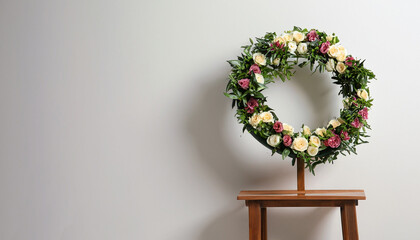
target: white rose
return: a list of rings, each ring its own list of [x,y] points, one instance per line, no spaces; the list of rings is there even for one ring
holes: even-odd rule
[[[300,43],[297,48],[298,53],[301,54],[305,54],[307,51],[308,50],[307,45],[306,43]]]
[[[345,72],[345,71],[347,67],[343,62],[338,62],[336,66],[336,69],[340,74]]]
[[[308,142],[306,138],[302,137],[298,137],[296,138],[295,138],[292,144],[292,148],[297,151],[303,152],[304,151],[308,148]]]
[[[298,43],[304,40],[305,36],[303,33],[296,31],[294,31],[293,34],[293,39]]]
[[[262,121],[266,123],[270,122],[274,123],[274,118],[271,112],[262,112],[260,115]]]
[[[319,148],[317,147],[309,146],[307,150],[307,152],[310,156],[314,156],[318,154]]]
[[[309,127],[305,125],[303,128],[303,134],[306,135],[310,135],[311,133],[310,128]]]
[[[278,41],[280,45],[281,44],[283,43],[286,42],[284,38],[281,36],[277,37],[273,40],[274,43]]]
[[[316,136],[311,136],[309,140],[310,145],[317,147],[318,147],[322,144],[321,143],[320,139]]]
[[[279,145],[281,141],[281,139],[280,135],[271,135],[271,136],[267,138],[267,144],[271,145],[269,146],[275,147]]]
[[[332,72],[335,68],[335,63],[334,59],[330,58],[326,64],[326,69],[328,72]]]
[[[280,58],[277,58],[273,60],[273,65],[278,66],[279,66],[280,62]]]
[[[335,44],[333,45],[331,45],[328,51],[328,55],[331,57],[337,57],[339,53],[339,49],[337,45]]]
[[[341,125],[340,121],[337,120],[337,119],[333,119],[329,122],[328,126],[330,126],[331,125],[334,129],[339,126]]]
[[[286,123],[283,123],[283,133],[288,135],[292,135],[294,131],[294,128],[290,125]]]
[[[255,73],[255,77],[257,82],[261,84],[264,84],[264,77],[260,74]]]
[[[343,104],[344,108],[347,109],[350,107],[350,97],[346,97],[348,98],[343,99],[342,103],[343,101]]]
[[[339,51],[336,57],[337,60],[343,62],[341,61],[345,61],[347,54],[347,50],[342,46],[338,46],[338,51]]]
[[[315,133],[319,136],[323,137],[324,135],[325,133],[326,135],[326,129],[324,128],[317,128],[315,131]]]
[[[292,41],[291,40],[288,44],[288,51],[292,53],[294,53],[296,51],[297,47],[296,42]]]
[[[357,91],[357,95],[361,98],[365,100],[369,99],[368,98],[368,92],[364,89],[360,89],[358,90]]]
[[[253,55],[253,59],[256,64],[261,65],[266,65],[266,58],[264,54],[260,53],[254,53]]]
[[[256,114],[252,115],[249,119],[249,125],[250,123],[252,127],[256,128],[261,121],[261,118],[259,114]]]
[[[345,61],[347,55],[345,55],[347,54],[343,52],[339,52],[338,55],[339,56],[336,56],[337,61],[341,61],[341,62]]]
[[[288,42],[293,40],[293,36],[290,34],[286,33],[282,35],[283,39]]]
[[[331,42],[333,40],[333,36],[332,35],[328,35],[326,38],[327,41]]]

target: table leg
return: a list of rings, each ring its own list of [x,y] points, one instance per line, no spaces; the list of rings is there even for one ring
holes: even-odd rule
[[[357,203],[354,202],[350,203],[346,203],[340,208],[341,210],[342,230],[343,236],[343,240],[357,240],[359,239],[358,234],[357,223],[356,208],[356,204]]]
[[[261,231],[262,235],[261,239],[263,240],[267,240],[267,208],[261,208]]]
[[[249,240],[262,240],[261,237],[262,236],[261,232],[262,228],[261,221],[262,216],[261,213],[261,207],[259,203],[255,201],[249,201],[248,207],[249,211]]]

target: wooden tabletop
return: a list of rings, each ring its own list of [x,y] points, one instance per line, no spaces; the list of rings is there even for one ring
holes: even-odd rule
[[[253,191],[241,191],[237,197],[237,200],[366,200],[364,190],[308,190],[304,191],[290,190],[255,190]]]

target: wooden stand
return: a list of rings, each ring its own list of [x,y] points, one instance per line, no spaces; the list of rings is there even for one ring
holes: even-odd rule
[[[237,197],[237,200],[244,200],[249,210],[249,240],[267,240],[267,207],[340,207],[343,239],[346,240],[359,240],[358,233],[356,211],[356,207],[358,204],[358,200],[366,200],[364,190],[305,190],[305,182],[304,163],[302,159],[297,159],[297,190],[270,190],[248,191],[241,191]]]

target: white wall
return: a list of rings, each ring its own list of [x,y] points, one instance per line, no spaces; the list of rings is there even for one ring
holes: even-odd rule
[[[420,234],[418,174],[420,168],[419,151],[419,60],[418,1],[220,1],[0,1],[0,239],[33,240],[107,239],[200,240],[228,239],[233,240],[248,239],[247,211],[243,203],[236,200],[237,193],[244,189],[291,189],[295,187],[295,171],[288,160],[282,161],[256,142],[249,134],[242,134],[230,108],[230,101],[222,95],[229,70],[226,60],[234,58],[248,38],[261,36],[267,31],[281,31],[290,29],[295,25],[337,33],[344,44],[354,56],[367,59],[366,65],[377,74],[377,80],[370,85],[375,104],[369,118],[372,126],[370,144],[359,146],[359,156],[342,157],[333,165],[319,166],[316,177],[307,175],[307,188],[318,189],[351,188],[367,190],[367,201],[361,201],[358,210],[360,239],[417,239]],[[272,85],[267,92],[269,102],[284,119],[297,126],[304,122],[314,128],[338,114],[340,98],[327,73],[310,76],[307,70],[301,70],[293,81],[283,84]],[[341,239],[341,230],[338,209],[269,209],[269,239]]]

